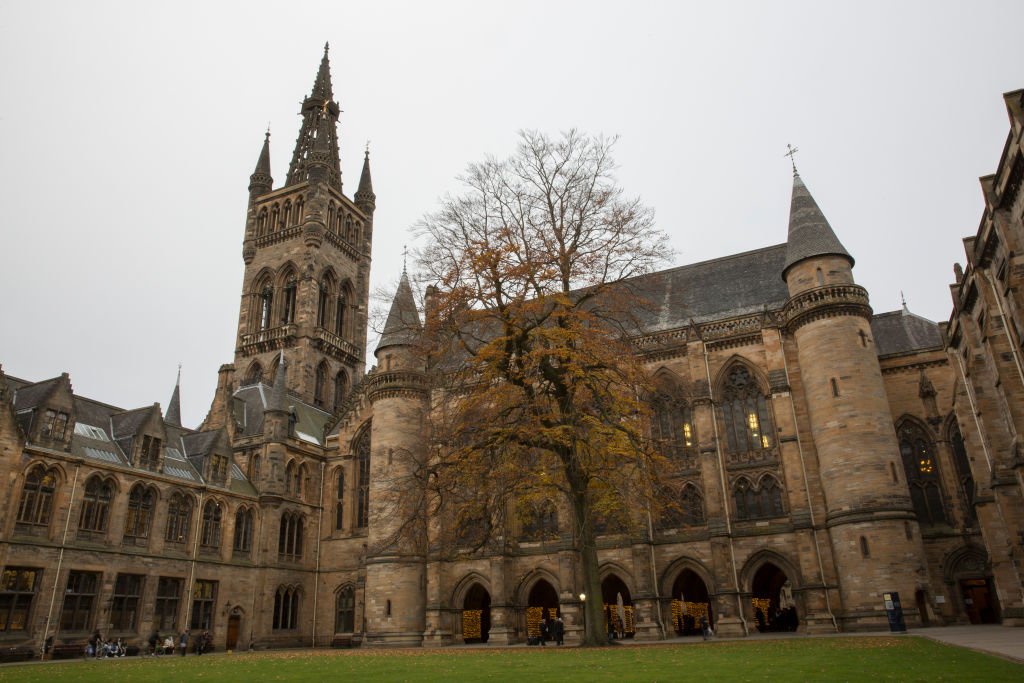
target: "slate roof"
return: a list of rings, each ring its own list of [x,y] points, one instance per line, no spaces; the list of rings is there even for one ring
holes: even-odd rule
[[[784,273],[788,268],[805,259],[825,255],[837,255],[846,257],[853,266],[854,260],[840,242],[820,209],[799,175],[794,175],[787,245],[787,257],[780,273],[784,278]]]
[[[241,436],[249,436],[261,433],[263,428],[263,413],[274,396],[272,388],[263,384],[255,384],[239,388],[233,395],[232,410],[234,418],[241,428]],[[298,397],[286,392],[282,399],[282,408],[287,411],[294,408],[297,419],[294,428],[297,437],[308,442],[323,445],[324,439],[324,429],[333,414],[303,402]]]
[[[16,412],[34,408],[40,404],[49,394],[62,378],[58,377],[31,384],[26,384],[17,389],[15,400],[14,408]]]
[[[903,309],[903,310],[884,313],[873,316],[871,323],[872,332],[879,357],[894,355],[930,349],[942,348],[944,343],[938,324]]]
[[[377,347],[378,350],[392,345],[411,345],[417,343],[422,329],[412,291],[408,279],[407,273],[403,270],[400,282],[390,309],[384,329]]]
[[[780,309],[788,299],[788,288],[780,276],[786,259],[787,244],[780,244],[715,259],[678,267],[642,276],[631,281],[637,293],[647,304],[635,313],[643,335],[685,327],[692,321],[698,323],[752,314],[768,309]]]

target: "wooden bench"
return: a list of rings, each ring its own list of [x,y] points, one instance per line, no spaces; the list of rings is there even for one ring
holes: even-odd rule
[[[36,657],[36,652],[35,648],[24,646],[14,646],[0,649],[0,662],[5,663],[29,661]]]

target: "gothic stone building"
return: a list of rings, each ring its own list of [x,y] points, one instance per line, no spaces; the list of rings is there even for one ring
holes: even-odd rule
[[[370,372],[365,372],[368,286],[375,200],[367,154],[355,194],[345,195],[336,130],[338,114],[326,50],[303,116],[286,182],[274,190],[267,139],[250,182],[242,254],[245,265],[235,358],[223,367],[209,413],[197,430],[182,426],[177,386],[165,412],[158,404],[129,411],[76,395],[68,374],[35,383],[0,374],[0,462],[5,488],[0,513],[0,638],[6,646],[81,643],[94,629],[141,644],[152,633],[210,630],[217,648],[352,645],[442,645],[465,641],[522,642],[543,613],[562,613],[570,641],[580,635],[580,575],[563,510],[555,505],[519,529],[507,552],[442,562],[405,552],[374,552],[392,522],[381,515],[381,483],[405,467],[404,456],[425,447],[422,424],[432,393],[409,348],[419,318],[404,275]],[[996,174],[982,179],[986,208],[977,236],[965,240],[967,267],[957,269],[952,320],[941,326],[903,310],[875,315],[853,276],[853,261],[799,176],[795,176],[787,240],[781,244],[648,275],[640,284],[657,303],[636,346],[660,386],[651,430],[684,465],[674,490],[683,512],[658,519],[648,535],[608,531],[599,538],[602,585],[607,617],[630,638],[657,639],[690,632],[704,613],[723,635],[783,628],[819,632],[886,628],[883,593],[898,590],[910,625],[1024,621],[1022,592],[1024,433],[1024,266],[1022,94],[1006,94],[1012,129]]]

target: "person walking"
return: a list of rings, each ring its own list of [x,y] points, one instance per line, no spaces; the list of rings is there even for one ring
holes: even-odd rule
[[[540,642],[541,646],[545,646],[549,635],[549,627],[547,618],[542,618],[539,625],[540,633]]]
[[[179,639],[179,647],[181,656],[185,656],[186,654],[189,638],[189,632],[186,630],[181,633]]]
[[[564,623],[562,618],[560,615],[554,623],[554,634],[556,645],[560,646],[564,644]]]
[[[707,640],[710,634],[710,629],[708,620],[706,615],[701,614],[699,623],[702,632],[703,640]]]

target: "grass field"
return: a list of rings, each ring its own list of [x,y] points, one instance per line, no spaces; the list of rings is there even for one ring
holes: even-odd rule
[[[565,648],[458,648],[439,650],[278,651],[268,653],[82,661],[0,667],[0,681],[61,681],[119,683],[123,681],[165,683],[190,680],[209,680],[218,683],[264,681],[500,681],[710,681],[720,682],[750,681],[1024,681],[1024,665],[910,636],[791,639],[751,642],[720,642],[648,646],[625,646],[595,649]]]

